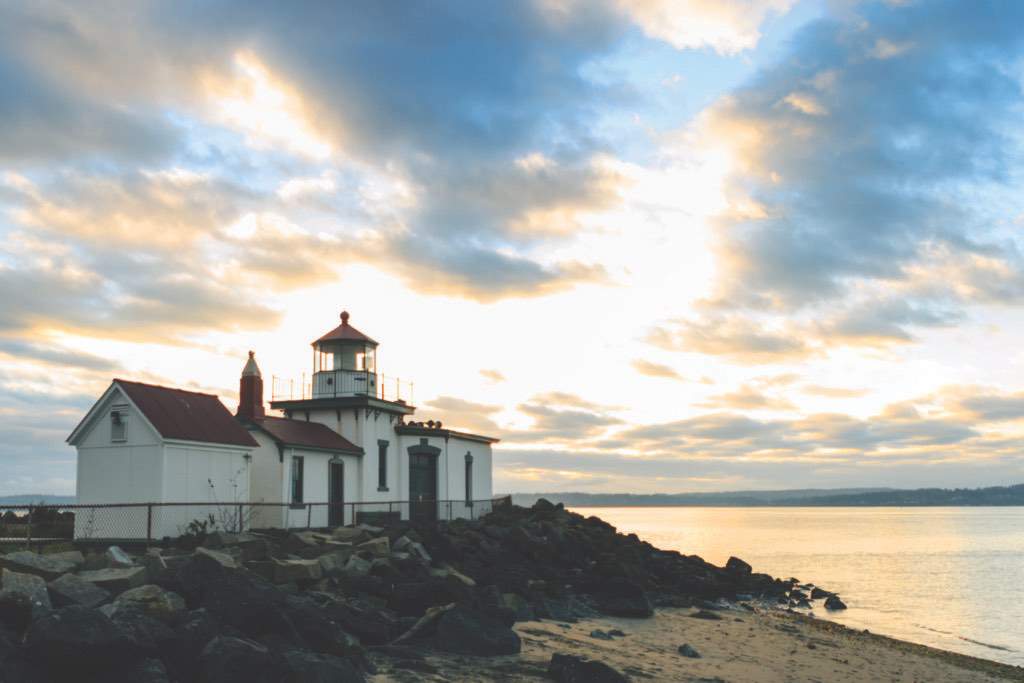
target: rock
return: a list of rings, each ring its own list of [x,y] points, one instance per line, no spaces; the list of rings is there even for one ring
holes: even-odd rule
[[[619,629],[612,629],[608,631],[609,635],[617,637],[625,637],[627,634]]]
[[[148,580],[154,580],[167,572],[169,568],[167,561],[163,556],[160,549],[150,548],[146,553],[139,558],[139,564],[147,569]]]
[[[45,581],[50,581],[65,573],[73,571],[82,563],[69,560],[65,560],[46,555],[41,555],[28,551],[19,551],[0,556],[0,567],[23,574],[29,574],[39,577]]]
[[[808,600],[808,595],[800,589],[795,589],[790,592],[790,599],[798,601],[801,600]]]
[[[205,547],[200,547],[195,549],[194,554],[206,556],[215,561],[222,566],[226,568],[233,569],[238,568],[238,564],[234,557],[229,553],[217,550],[212,550]]]
[[[355,555],[353,555],[346,564],[343,570],[344,574],[348,576],[365,576],[369,574],[372,568],[372,564],[369,562]]]
[[[79,572],[79,578],[94,584],[112,594],[117,595],[129,589],[144,585],[147,581],[147,570],[143,567],[133,567],[129,568],[110,568]]]
[[[133,683],[168,683],[170,679],[168,677],[167,671],[162,661],[151,658],[141,660],[125,670],[122,674],[125,676],[124,680],[129,680]]]
[[[286,583],[292,581],[305,582],[319,580],[322,575],[322,569],[319,561],[314,559],[310,560],[278,560],[274,559],[274,583]]]
[[[387,558],[390,554],[390,544],[389,540],[385,535],[362,543],[354,547],[357,552],[366,552],[377,558]]]
[[[752,567],[747,562],[735,557],[730,557],[726,563],[725,570],[729,573],[741,577],[746,577],[752,575]]]
[[[325,607],[326,614],[343,629],[357,637],[363,643],[369,645],[382,645],[390,642],[402,632],[402,624],[392,611],[374,606],[365,601],[353,599],[342,601],[335,601]]]
[[[77,605],[72,605],[52,612],[34,621],[26,634],[26,650],[30,660],[46,668],[55,679],[83,680],[109,669],[116,663],[123,664],[142,658],[142,652],[125,632],[97,610]]]
[[[435,642],[439,649],[459,654],[488,656],[518,654],[521,649],[521,640],[516,632],[490,615],[457,604],[456,607],[445,612],[438,621]]]
[[[686,615],[692,618],[707,620],[722,620],[722,616],[712,611],[702,609],[688,615]]]
[[[200,657],[200,671],[199,682],[204,683],[254,683],[272,680],[272,659],[268,649],[255,641],[227,636],[218,636],[208,643]]]
[[[173,679],[179,681],[193,681],[198,677],[200,656],[207,644],[221,633],[221,623],[205,609],[198,609],[187,614],[175,629],[176,647],[172,657],[168,663]]]
[[[599,610],[604,613],[613,616],[640,618],[645,618],[653,616],[653,608],[644,590],[636,584],[628,580],[620,578],[613,578],[600,585],[600,592],[596,597],[596,603]]]
[[[286,683],[361,683],[364,679],[362,675],[349,661],[335,656],[319,654],[296,650],[292,650],[284,653],[280,680]]]
[[[361,543],[368,539],[368,534],[362,529],[350,527],[338,527],[332,531],[332,538],[337,541],[346,542],[354,544]]]
[[[404,552],[413,541],[406,535],[403,535],[395,541],[392,545],[392,550],[398,552]]]
[[[322,575],[328,577],[334,577],[341,576],[344,572],[347,563],[352,556],[352,549],[347,550],[337,550],[321,556],[317,559],[320,565]]]
[[[830,595],[825,601],[824,605],[826,609],[834,611],[847,609],[847,605],[836,595]]]
[[[831,597],[835,595],[835,594],[823,589],[817,587],[813,587],[810,594],[811,599],[814,600]]]
[[[688,644],[683,644],[678,647],[678,653],[682,656],[690,658],[702,658],[698,651]]]
[[[360,523],[355,527],[367,533],[372,536],[376,536],[381,534],[384,532],[384,528],[380,526],[372,525],[365,523]]]
[[[267,557],[269,549],[267,539],[248,533],[232,533],[221,531],[216,531],[207,535],[203,542],[203,547],[215,550],[219,549],[234,550],[238,551],[243,561],[261,560]]]
[[[504,605],[512,611],[516,622],[529,621],[536,619],[533,608],[527,600],[518,594],[514,593],[503,593],[502,598]]]
[[[0,597],[10,594],[16,594],[24,596],[30,602],[33,619],[53,609],[44,579],[35,575],[16,572],[6,569],[0,570]]]
[[[452,578],[466,586],[471,588],[477,585],[473,579],[459,572],[450,566],[447,565],[441,568],[430,569],[430,575],[435,578],[443,579]]]
[[[73,574],[64,574],[46,585],[53,605],[59,608],[71,605],[80,605],[86,607],[97,607],[110,599],[111,595],[108,591]]]
[[[307,531],[303,532],[292,532],[287,535],[281,547],[285,552],[293,554],[299,554],[304,550],[313,549],[317,548],[320,544],[313,532]]]
[[[136,588],[130,589],[119,595],[112,604],[113,610],[108,616],[123,610],[136,610],[152,618],[165,622],[172,622],[186,609],[185,600],[179,595],[171,591],[167,591],[156,585],[148,584]]]
[[[608,633],[602,630],[596,629],[590,632],[589,637],[602,640],[613,640],[613,637]]]
[[[174,660],[177,655],[179,636],[165,623],[134,609],[123,609],[114,614],[111,618],[112,622],[124,633],[128,636],[134,647],[138,648],[142,657],[156,657],[162,659],[166,665],[173,664]]]
[[[443,615],[449,611],[455,608],[455,603],[442,606],[437,606],[427,609],[424,615],[414,622],[410,628],[392,642],[392,645],[398,645],[410,641],[417,640],[424,637],[434,635],[436,632],[437,625]]]
[[[573,655],[554,653],[551,658],[548,668],[548,676],[561,683],[628,683],[629,679],[605,663],[593,660],[589,660]]]
[[[0,625],[9,629],[18,636],[25,632],[31,622],[33,614],[33,603],[27,595],[22,593],[0,591]],[[0,630],[0,636],[4,631]]]
[[[472,602],[473,595],[472,590],[455,580],[444,580],[432,578],[426,581],[419,581],[398,583],[393,588],[389,602],[389,606],[401,616],[417,617],[423,614],[429,607],[459,602],[466,603]]]
[[[135,559],[118,546],[109,546],[104,554],[107,568],[126,568],[135,566]]]

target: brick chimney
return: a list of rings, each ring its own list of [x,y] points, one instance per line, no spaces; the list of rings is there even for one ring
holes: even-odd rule
[[[263,384],[261,374],[254,358],[254,352],[249,350],[249,357],[243,369],[240,379],[240,396],[238,409],[236,415],[242,418],[258,418],[266,416],[263,401]]]

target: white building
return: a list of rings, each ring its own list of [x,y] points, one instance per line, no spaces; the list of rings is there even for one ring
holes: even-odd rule
[[[213,515],[215,524],[260,527],[320,527],[391,518],[426,520],[476,516],[485,511],[492,496],[492,438],[444,428],[440,422],[406,422],[416,409],[399,398],[384,399],[384,381],[376,372],[377,343],[348,324],[348,313],[342,312],[340,325],[313,342],[314,365],[311,384],[294,397],[271,401],[270,406],[279,416],[266,415],[262,377],[252,351],[241,374],[239,407],[233,417],[216,396],[116,379],[67,439],[77,450],[77,502],[82,505],[153,503],[142,515],[139,508],[80,510],[76,516],[76,537],[114,538],[175,536],[183,532],[190,521]]]

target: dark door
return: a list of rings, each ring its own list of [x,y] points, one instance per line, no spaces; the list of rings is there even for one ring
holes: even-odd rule
[[[332,527],[344,525],[344,465],[340,462],[331,462],[329,465],[329,489],[328,526]]]
[[[437,455],[410,453],[410,519],[414,522],[422,522],[437,521]]]

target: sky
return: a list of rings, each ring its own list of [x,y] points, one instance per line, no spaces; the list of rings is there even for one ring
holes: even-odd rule
[[[500,437],[494,464],[495,491],[669,492],[848,486],[980,486],[1024,482],[1024,197],[1021,193],[1024,91],[1024,4],[1013,0],[591,0],[312,2],[0,2],[0,493],[74,493],[75,452],[64,439],[114,376],[215,393],[233,410],[246,351],[254,349],[268,388],[312,371],[309,345],[349,310],[352,324],[379,341],[379,370],[412,383],[418,418]]]

